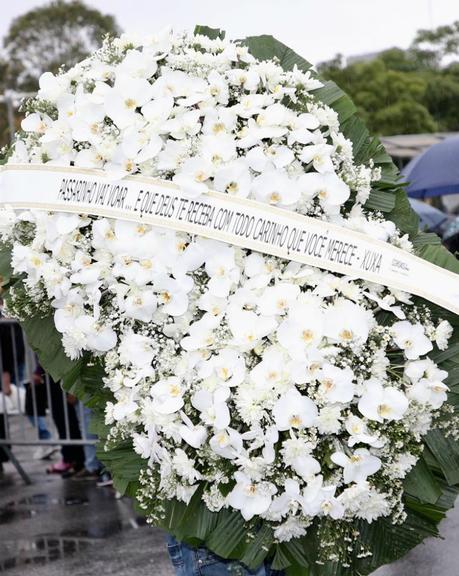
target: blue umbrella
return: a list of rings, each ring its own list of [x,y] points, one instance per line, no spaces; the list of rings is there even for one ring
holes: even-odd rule
[[[415,198],[422,198],[452,194],[459,193],[459,136],[453,136],[433,145],[421,154],[413,159],[402,171],[403,176],[409,184],[407,190],[409,196]]]
[[[412,209],[418,214],[420,221],[420,227],[422,230],[426,229],[431,232],[435,232],[441,235],[447,227],[451,220],[451,216],[436,208],[419,200],[412,198],[409,199]]]

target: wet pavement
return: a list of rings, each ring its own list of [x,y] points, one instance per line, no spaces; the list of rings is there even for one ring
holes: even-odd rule
[[[165,549],[163,532],[145,525],[143,519],[136,515],[128,499],[118,499],[112,488],[97,488],[94,482],[66,480],[45,474],[47,462],[32,460],[32,449],[18,446],[14,451],[32,480],[32,485],[25,485],[11,464],[6,464],[4,477],[0,481],[0,572],[6,576],[174,576]],[[459,576],[459,507],[455,508],[442,525],[443,540],[429,539],[401,561],[377,571],[373,576]]]
[[[118,499],[114,490],[110,488],[98,488],[94,482],[65,480],[56,475],[46,475],[47,461],[33,461],[31,448],[17,447],[14,452],[33,482],[26,486],[10,462],[6,464],[4,477],[0,479],[0,573],[6,576],[65,576],[113,575],[120,576],[173,576],[165,548],[163,532],[146,525],[144,520],[136,515],[128,499]]]

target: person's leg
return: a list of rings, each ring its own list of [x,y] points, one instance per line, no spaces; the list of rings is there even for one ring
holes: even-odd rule
[[[65,440],[67,433],[65,419],[66,407],[69,419],[69,434],[70,438],[75,439],[81,438],[77,419],[74,408],[71,404],[68,404],[59,384],[50,379],[49,383],[51,395],[51,405],[52,417],[60,438]],[[71,446],[68,445],[61,448],[63,461],[67,464],[71,465],[75,464],[76,468],[81,468],[84,461],[84,453],[81,446]]]
[[[26,415],[31,424],[38,429],[38,436],[40,440],[49,440],[52,436],[50,432],[47,427],[46,418],[42,416],[37,416],[35,417],[31,415]]]
[[[75,471],[84,467],[84,459],[85,459],[83,447],[79,445],[64,446],[64,460],[70,459],[74,464]],[[81,433],[76,412],[75,405],[67,402],[67,409],[69,424],[69,433],[70,439],[81,440]]]
[[[76,409],[80,423],[80,428],[82,432],[82,436],[89,440],[96,440],[98,439],[97,435],[93,434],[89,431],[92,411],[88,408],[84,407],[80,402]],[[85,469],[91,473],[99,472],[102,468],[102,463],[96,458],[96,446],[93,444],[84,445],[85,463]]]
[[[42,440],[47,440],[51,439],[52,436],[50,431],[48,430],[47,425],[46,418],[43,416],[38,416],[37,418],[39,437]]]
[[[6,438],[6,427],[5,429],[6,424],[3,413],[0,413],[0,439],[3,439],[2,440]],[[0,445],[0,464],[4,464],[3,463],[8,461],[9,459],[7,454]]]
[[[167,540],[168,552],[173,566],[175,570],[176,576],[269,576],[264,566],[256,570],[252,571],[237,561],[226,560],[217,556],[205,548],[193,548],[183,543],[168,535]]]

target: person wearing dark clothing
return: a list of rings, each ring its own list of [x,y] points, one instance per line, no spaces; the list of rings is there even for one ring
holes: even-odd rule
[[[14,323],[0,320],[0,347],[1,377],[1,391],[6,396],[10,396],[12,392],[11,385],[13,383],[20,384],[24,363],[24,343],[20,327]],[[3,440],[7,438],[7,423],[1,406],[0,408],[0,439]],[[6,451],[0,445],[0,472],[3,467],[3,463],[7,462],[9,458]]]
[[[76,403],[76,398],[64,392],[59,383],[57,383],[51,378],[49,378],[50,402],[50,406],[53,420],[60,439],[72,439],[77,440],[81,439],[80,429],[75,407]],[[84,451],[82,446],[75,446],[63,445],[61,449],[63,462],[55,464],[47,470],[51,473],[64,473],[72,469],[77,471],[83,468],[85,459]],[[41,366],[38,365],[34,373],[36,375],[40,375],[44,380],[44,372]],[[66,414],[68,419],[68,429],[66,425]]]

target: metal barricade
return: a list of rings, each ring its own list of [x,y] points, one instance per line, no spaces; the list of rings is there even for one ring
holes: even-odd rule
[[[96,440],[88,431],[88,413],[82,404],[63,390],[58,382],[54,382],[50,376],[43,371],[36,356],[28,344],[24,333],[17,322],[2,318],[0,325],[0,462],[10,460],[26,483],[30,483],[30,479],[14,454],[14,446],[31,446],[43,451],[60,446],[69,453],[73,448],[96,444]]]

